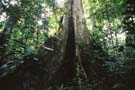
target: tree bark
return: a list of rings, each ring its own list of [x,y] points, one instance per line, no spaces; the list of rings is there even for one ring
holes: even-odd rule
[[[97,77],[97,72],[101,70],[98,69],[101,63],[103,64],[103,59],[101,54],[99,53],[99,59],[98,57],[94,57],[94,54],[97,54],[95,50],[93,49],[96,45],[85,25],[86,25],[85,22],[84,14],[81,0],[67,0],[66,5],[66,12],[64,16],[63,27],[64,28],[61,28],[58,35],[61,38],[59,39],[53,38],[47,41],[45,44],[47,48],[51,48],[51,50],[48,50],[44,51],[43,48],[39,51],[39,53],[44,61],[43,60],[44,66],[44,68],[46,72],[44,74],[44,90],[48,90],[55,86],[56,85],[65,84],[63,83],[75,81],[79,84],[81,82],[85,80],[91,80]],[[91,63],[94,61],[95,60],[95,63]],[[94,59],[98,59],[98,61],[97,61]]]

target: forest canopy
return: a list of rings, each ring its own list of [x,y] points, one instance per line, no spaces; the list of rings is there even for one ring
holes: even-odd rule
[[[4,28],[12,28],[12,30],[9,30],[10,37],[8,41],[6,54],[8,55],[8,54],[13,52],[16,54],[13,54],[9,55],[10,58],[16,56],[16,58],[20,58],[24,54],[35,53],[38,49],[45,41],[45,40],[51,36],[55,36],[56,34],[54,33],[58,32],[58,30],[61,25],[60,19],[64,14],[64,3],[67,1],[61,0],[41,0],[35,1],[37,0],[32,1],[14,0],[2,0],[0,4],[1,8],[0,29],[1,32],[4,32]],[[82,0],[85,14],[86,22],[87,27],[90,32],[98,43],[100,43],[104,49],[105,50],[112,55],[112,54],[117,55],[117,50],[120,46],[125,44],[126,32],[123,28],[123,23],[124,15],[123,15],[125,8],[124,6],[125,2],[124,0],[114,1],[110,1],[104,0],[106,1],[96,0]]]

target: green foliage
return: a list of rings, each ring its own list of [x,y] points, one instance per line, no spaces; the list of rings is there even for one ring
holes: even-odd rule
[[[3,0],[1,1],[0,2],[0,17],[3,17],[1,18],[0,19],[0,32],[3,32],[4,28],[6,28],[8,24],[12,29],[12,31],[8,32],[10,34],[8,34],[9,39],[7,43],[5,56],[3,56],[7,58],[7,60],[11,60],[12,57],[13,61],[15,58],[20,60],[20,58],[22,58],[27,55],[34,53],[37,53],[38,49],[42,46],[47,39],[47,38],[51,36],[57,32],[59,27],[59,21],[61,16],[63,12],[63,10],[58,8],[56,4],[55,0],[15,0],[17,1],[11,0],[7,1]],[[56,8],[58,9],[53,9]]]
[[[45,1],[50,7],[54,7],[56,4],[55,0],[45,0]]]
[[[83,0],[84,6],[83,4],[85,13],[87,26],[97,43],[102,46],[103,49],[111,55],[116,56],[117,56],[118,53],[117,50],[120,45],[124,45],[125,43],[125,31],[124,33],[122,24],[123,20],[123,13],[125,9],[124,7],[125,1],[123,0],[110,0],[112,1],[104,0]],[[113,47],[117,47],[117,49],[115,48]]]
[[[66,90],[66,89],[62,83],[58,88],[57,86],[57,90]]]

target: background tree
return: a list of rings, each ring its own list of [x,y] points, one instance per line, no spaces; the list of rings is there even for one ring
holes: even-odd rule
[[[135,29],[134,24],[135,26],[135,20],[134,19],[135,15],[134,10],[135,12],[135,8],[134,4],[135,6],[135,1],[131,0],[127,0],[125,3],[126,9],[124,14],[125,16],[123,22],[124,26],[124,30],[126,33],[126,43],[125,44],[127,53],[126,51],[126,54],[127,58],[128,56],[127,61],[128,59],[131,60],[129,59],[133,60],[135,54],[134,51],[135,42],[134,44],[135,40],[135,36],[134,32],[135,34]]]

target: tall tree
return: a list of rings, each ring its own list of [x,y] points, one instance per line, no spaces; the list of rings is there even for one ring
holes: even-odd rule
[[[86,27],[83,9],[81,0],[67,0],[66,3],[66,11],[64,17],[63,23],[63,27],[60,29],[59,34],[60,40],[56,39],[52,39],[48,40],[49,41],[45,43],[47,47],[52,48],[53,48],[53,53],[52,50],[48,50],[46,53],[48,54],[42,54],[44,51],[43,52],[39,51],[41,55],[43,55],[45,67],[44,67],[46,71],[44,77],[44,90],[48,89],[52,86],[62,84],[60,83],[70,82],[74,80],[79,84],[84,81],[87,80],[92,80],[98,75],[97,71],[99,71],[100,67],[99,63],[101,64],[105,63],[103,61],[103,59],[101,55],[104,53],[98,53],[99,55],[95,57],[94,56],[100,48],[96,44],[89,33]],[[98,58],[98,60],[93,63],[92,62],[96,59],[94,58]],[[97,50],[93,49],[96,48]],[[49,43],[52,42],[54,43]]]
[[[6,14],[9,15],[7,22],[4,29],[3,30],[0,34],[0,42],[1,40],[0,45],[0,63],[3,63],[4,57],[5,51],[6,53],[6,49],[8,42],[8,41],[10,38],[10,33],[11,33],[14,26],[17,22],[19,20],[20,14],[20,10],[21,12],[20,6],[14,5],[16,6],[9,5],[11,4],[7,5],[4,5],[4,2],[1,1],[0,3],[1,3],[3,9],[3,13],[4,12],[8,13]],[[17,14],[14,12],[19,12]]]
[[[124,30],[127,32],[126,37],[126,43],[127,51],[126,49],[127,52],[126,57],[130,57],[127,59],[133,59],[134,55],[135,55],[133,51],[135,48],[135,1],[133,0],[127,0],[125,3],[126,8],[125,13],[124,12],[125,17],[123,21],[124,25]]]
[[[19,41],[17,37],[18,36],[17,34],[14,38],[13,33],[15,32],[19,32],[22,39],[23,38],[27,38],[28,36],[26,32],[24,31],[31,32],[29,31],[33,31],[37,32],[36,31],[35,29],[39,27],[36,26],[37,22],[37,18],[38,19],[42,17],[40,15],[42,11],[42,7],[41,4],[45,1],[39,0],[41,1],[31,0],[28,1],[24,0],[15,0],[17,1],[12,0],[4,1],[6,0],[2,0],[0,1],[1,13],[6,13],[7,17],[5,21],[5,25],[3,25],[4,28],[3,29],[0,33],[0,63],[6,62],[5,61],[6,58],[7,60],[6,54],[8,53],[7,48],[9,49],[10,47],[9,53],[10,51],[15,53],[17,51],[13,51],[13,44],[9,43],[9,41],[11,41],[15,42],[16,41],[14,40]],[[25,41],[25,40],[21,40],[22,42],[18,42],[22,44],[23,44],[23,41]],[[23,47],[24,49],[26,48],[24,47]]]

